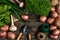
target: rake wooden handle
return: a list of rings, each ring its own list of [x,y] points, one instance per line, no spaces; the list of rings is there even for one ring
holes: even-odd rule
[[[18,40],[20,40],[22,36],[22,33],[20,33],[17,39]]]

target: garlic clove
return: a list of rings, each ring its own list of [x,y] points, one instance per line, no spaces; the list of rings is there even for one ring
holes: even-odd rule
[[[11,26],[10,29],[10,31],[16,31],[17,29],[17,27],[15,26]]]

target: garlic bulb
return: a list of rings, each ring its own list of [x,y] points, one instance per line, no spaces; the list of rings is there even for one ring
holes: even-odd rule
[[[10,29],[10,31],[16,31],[17,29],[17,28],[14,24],[12,14],[11,16],[11,24],[12,22]]]
[[[10,31],[16,31],[17,29],[17,27],[13,25],[10,27]]]

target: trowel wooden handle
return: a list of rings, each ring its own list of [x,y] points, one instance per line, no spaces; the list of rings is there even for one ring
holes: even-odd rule
[[[22,33],[20,33],[17,39],[18,40],[20,40],[22,36]]]
[[[31,34],[29,34],[29,40],[31,40]]]

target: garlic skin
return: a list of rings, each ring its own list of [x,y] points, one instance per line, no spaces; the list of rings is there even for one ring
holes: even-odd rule
[[[17,29],[17,28],[14,24],[13,16],[11,14],[11,24],[10,31],[16,31]]]
[[[24,5],[23,1],[22,3],[21,1],[19,4],[20,7],[23,7]]]
[[[10,31],[16,31],[17,29],[17,27],[12,25],[10,28]]]

